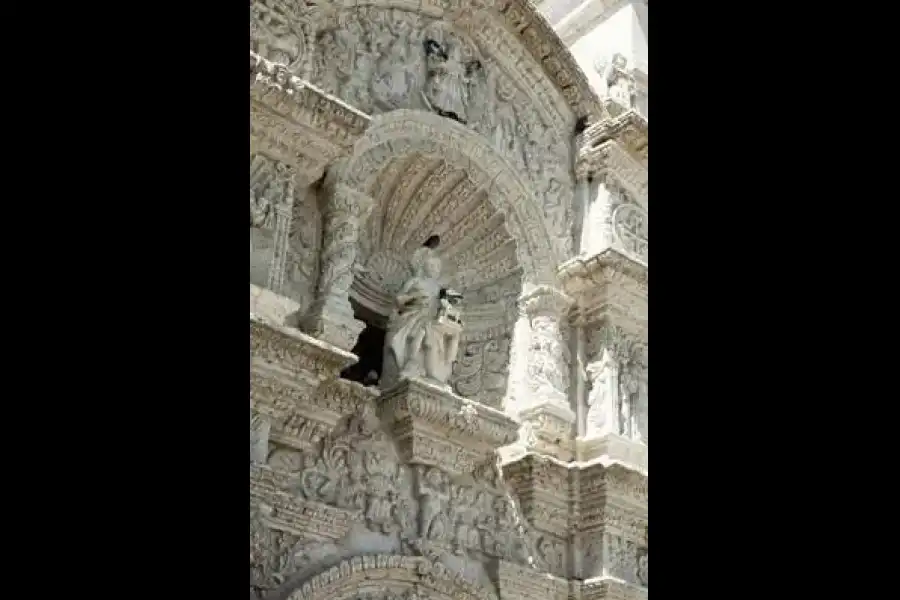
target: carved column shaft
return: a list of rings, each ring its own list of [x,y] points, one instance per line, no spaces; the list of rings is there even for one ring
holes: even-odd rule
[[[563,338],[561,324],[566,317],[571,301],[561,292],[550,288],[542,287],[522,298],[522,304],[531,326],[531,342],[529,347],[527,371],[532,397],[541,401],[568,407],[567,392],[569,381],[567,356],[568,350]]]
[[[326,201],[323,210],[323,240],[320,258],[321,269],[314,301],[304,327],[308,332],[333,345],[346,350],[351,350],[364,326],[362,322],[355,320],[349,300],[349,294],[354,275],[353,270],[357,255],[360,230],[372,208],[372,199],[336,181],[335,169],[329,169],[325,184]]]
[[[563,334],[563,327],[572,301],[562,292],[546,286],[542,286],[520,297],[520,318],[514,334],[514,350],[511,354],[510,373],[510,394],[507,400],[506,411],[520,420],[522,424],[517,447],[504,452],[504,460],[510,460],[522,451],[532,449],[567,461],[571,456],[575,418],[567,393],[570,384],[569,363],[569,348]]]
[[[275,212],[274,247],[273,258],[269,270],[267,286],[271,291],[281,294],[283,290],[284,281],[288,254],[289,236],[295,192],[295,184],[291,178],[285,183],[285,194],[284,201],[276,205]]]

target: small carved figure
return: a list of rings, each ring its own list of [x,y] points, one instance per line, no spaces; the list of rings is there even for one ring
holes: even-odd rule
[[[612,424],[611,413],[614,409],[612,405],[616,395],[615,391],[618,387],[618,371],[617,366],[608,349],[604,349],[599,361],[588,364],[587,373],[591,380],[591,387],[587,401],[587,433],[604,433]]]
[[[627,64],[626,59],[621,54],[615,53],[604,70],[603,74],[603,78],[607,85],[607,96],[627,108],[632,108],[634,103],[634,94],[633,85],[630,78],[625,71]]]
[[[427,79],[423,95],[430,108],[439,115],[451,118],[463,124],[467,123],[466,107],[469,99],[469,87],[474,77],[482,71],[482,63],[476,59],[465,60],[461,55],[462,48],[460,44],[441,43],[436,40],[428,38],[423,41],[427,67]]]

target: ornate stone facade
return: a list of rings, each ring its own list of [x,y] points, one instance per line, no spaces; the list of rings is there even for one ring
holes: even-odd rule
[[[251,0],[250,289],[250,600],[502,600],[647,598],[648,377],[647,328],[647,122],[626,103],[625,70],[606,69],[612,91],[600,100],[564,46],[527,0],[369,0],[357,3]],[[387,350],[402,358],[430,356],[446,331],[453,331],[448,359],[384,378],[377,368]],[[413,288],[425,299],[400,326],[397,315],[415,304]],[[355,363],[377,365],[373,373],[349,376]]]

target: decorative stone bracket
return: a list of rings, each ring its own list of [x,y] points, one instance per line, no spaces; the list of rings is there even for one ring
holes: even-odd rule
[[[512,443],[516,439],[517,423],[501,412],[423,381],[403,379],[396,387],[382,393],[379,405],[382,419],[391,430],[398,445],[401,461],[434,465],[453,475],[473,472],[476,467],[490,461],[496,448]]]

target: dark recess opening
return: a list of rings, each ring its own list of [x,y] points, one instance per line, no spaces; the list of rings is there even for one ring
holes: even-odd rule
[[[354,307],[354,317],[367,325],[361,333],[356,344],[351,351],[359,357],[358,362],[344,370],[341,374],[342,378],[368,385],[375,385],[380,377],[382,368],[385,334],[385,329],[379,323],[381,319],[373,313],[360,306],[351,299],[351,303]]]

